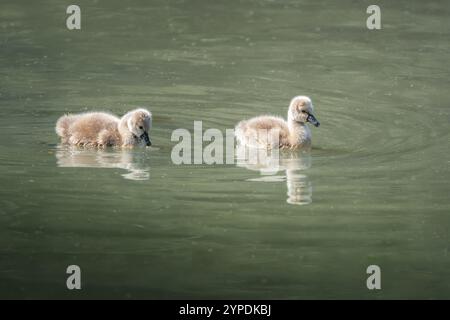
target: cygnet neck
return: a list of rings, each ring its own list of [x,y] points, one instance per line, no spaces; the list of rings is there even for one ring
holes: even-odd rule
[[[299,130],[303,130],[305,126],[305,124],[300,122],[295,121],[293,117],[292,117],[290,113],[288,113],[288,122],[287,120],[288,127],[290,132],[293,133]]]
[[[124,133],[128,131],[129,131],[128,124],[127,122],[129,118],[129,113],[127,113],[121,118],[118,125],[119,131],[123,131]]]

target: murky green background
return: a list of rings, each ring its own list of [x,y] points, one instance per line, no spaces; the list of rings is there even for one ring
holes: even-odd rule
[[[82,30],[69,32],[65,25],[67,1],[2,1],[0,5],[0,298],[431,298],[450,298],[450,203],[449,199],[450,9],[449,1],[378,1],[382,11],[382,31],[369,31],[366,27],[366,8],[372,1],[251,1],[180,1],[76,1],[82,12]],[[290,98],[301,93],[312,97],[322,127],[313,129],[313,150],[309,156],[289,155],[281,161],[284,167],[275,175],[264,174],[249,165],[173,165],[171,159],[171,132],[178,128],[193,129],[193,120],[202,120],[204,128],[230,129],[241,119],[264,113],[285,115]],[[147,150],[94,152],[59,147],[53,124],[62,113],[104,109],[120,115],[137,106],[148,106],[154,114],[153,147]],[[82,291],[66,290],[66,267],[74,263],[82,268]],[[382,269],[382,290],[376,292],[366,289],[366,268],[373,263]]]

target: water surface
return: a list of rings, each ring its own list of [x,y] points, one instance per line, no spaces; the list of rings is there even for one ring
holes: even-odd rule
[[[70,31],[65,28],[65,4],[57,1],[1,1],[0,14],[0,298],[450,298],[449,103],[450,6],[447,1],[377,1],[382,9],[382,30],[370,31],[365,28],[367,1],[211,1],[78,1],[82,14],[82,30]],[[231,165],[174,165],[171,160],[171,132],[179,127],[193,131],[193,121],[203,121],[203,128],[231,129],[241,119],[265,113],[285,116],[290,98],[301,93],[312,97],[321,126],[313,129],[313,148],[309,155],[283,155],[275,171],[270,159],[256,167],[242,162]],[[80,150],[59,146],[54,129],[55,120],[64,113],[103,109],[120,115],[137,106],[147,106],[153,113],[152,147],[144,150]],[[76,292],[65,289],[67,265],[78,264],[82,270],[82,290]],[[382,269],[382,291],[366,290],[366,268],[373,263]]]

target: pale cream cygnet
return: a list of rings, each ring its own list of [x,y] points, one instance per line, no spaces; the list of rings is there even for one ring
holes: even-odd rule
[[[143,145],[150,146],[151,142],[149,136],[149,132],[151,127],[152,115],[148,110],[140,108],[129,112],[120,119],[114,115],[102,112],[91,112],[72,115],[65,115],[59,118],[56,124],[56,132],[61,138],[62,143],[79,146],[98,147],[116,146],[129,147]]]
[[[306,124],[308,122],[318,127],[320,124],[313,114],[314,108],[310,98],[306,96],[297,96],[292,99],[288,111],[287,121],[280,117],[266,115],[253,118],[239,122],[236,126],[235,131],[235,135],[239,143],[246,146],[262,148],[286,148],[293,149],[310,147],[311,143],[311,132],[309,128]]]

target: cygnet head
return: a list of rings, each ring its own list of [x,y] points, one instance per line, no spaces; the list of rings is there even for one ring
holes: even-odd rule
[[[288,119],[296,122],[303,123],[309,122],[310,123],[317,127],[321,124],[318,121],[313,114],[314,108],[312,102],[310,98],[306,96],[295,96],[291,101],[289,108],[288,115]]]
[[[149,132],[151,128],[152,117],[151,113],[147,110],[143,109],[137,109],[130,112],[127,121],[127,126],[129,130],[135,137],[145,141],[146,146],[151,146],[151,142],[149,136]]]

